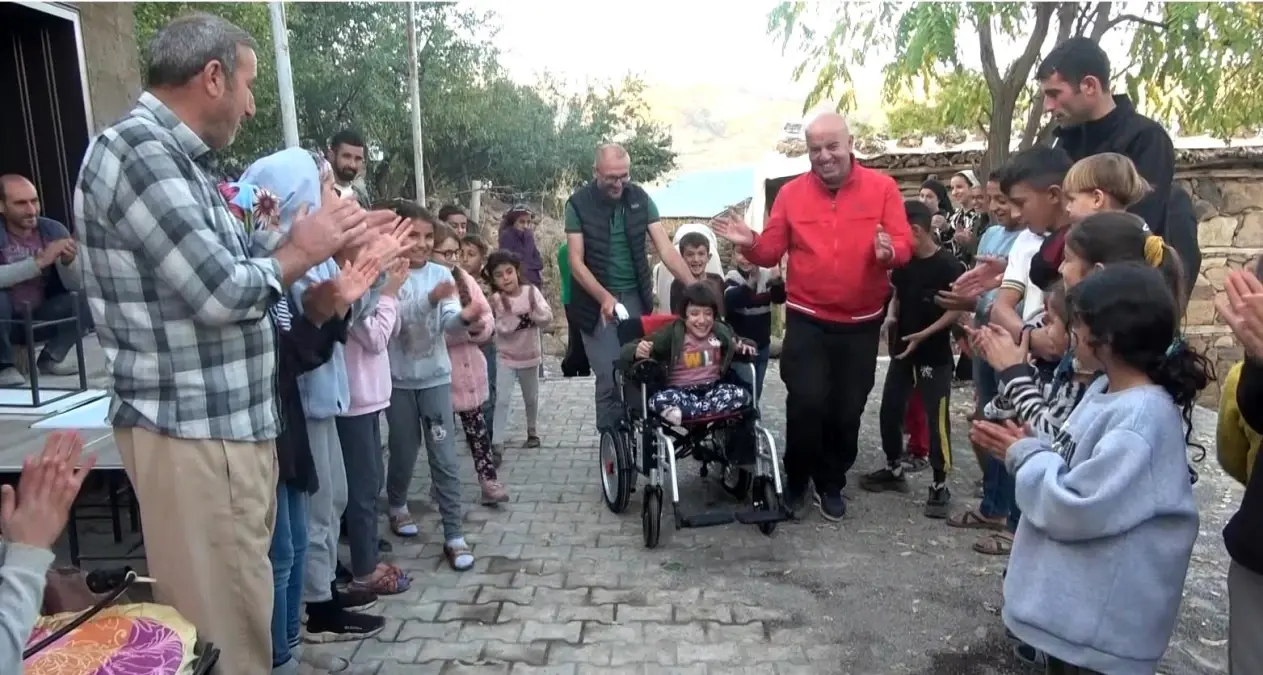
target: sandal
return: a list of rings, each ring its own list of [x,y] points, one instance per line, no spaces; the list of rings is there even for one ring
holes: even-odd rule
[[[444,554],[449,564],[453,570],[459,572],[466,571],[472,568],[474,564],[474,557],[471,551],[467,545],[456,546],[448,545],[444,545]]]
[[[1006,556],[1011,553],[1013,542],[1013,535],[1005,531],[1001,532],[996,532],[975,542],[972,547],[974,551],[985,555],[1002,556]]]
[[[394,595],[401,594],[409,589],[411,580],[409,576],[397,566],[384,562],[379,564],[369,579],[365,580],[356,579],[347,587],[351,590],[372,593],[379,596]]]
[[[952,527],[966,529],[981,529],[999,531],[1005,530],[1007,523],[1007,517],[1001,517],[994,519],[988,518],[975,509],[971,509],[952,516],[947,519],[946,524]]]
[[[390,514],[389,519],[390,528],[396,536],[405,537],[416,537],[419,533],[418,526],[411,514],[406,513],[402,514]]]

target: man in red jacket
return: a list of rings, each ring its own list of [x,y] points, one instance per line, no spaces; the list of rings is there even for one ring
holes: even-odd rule
[[[806,137],[812,171],[788,182],[778,193],[763,232],[757,235],[737,215],[715,219],[713,231],[740,247],[745,258],[762,267],[775,266],[788,251],[786,322],[780,368],[788,392],[785,464],[788,506],[796,511],[804,505],[809,481],[813,481],[820,510],[825,519],[839,520],[847,510],[840,491],[857,456],[860,421],[874,381],[881,325],[890,293],[888,270],[904,265],[911,257],[911,235],[901,194],[893,178],[859,165],[852,156],[852,140],[844,117],[826,113],[807,126]]]

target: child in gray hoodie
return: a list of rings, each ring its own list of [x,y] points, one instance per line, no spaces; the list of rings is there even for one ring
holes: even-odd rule
[[[1165,650],[1176,621],[1189,560],[1198,531],[1198,514],[1186,464],[1193,402],[1198,392],[1209,383],[1210,363],[1189,349],[1178,333],[1177,304],[1159,272],[1143,264],[1121,263],[1092,274],[1067,293],[1077,357],[1084,368],[1103,372],[1053,439],[1031,437],[1015,424],[976,423],[972,435],[978,444],[1006,461],[1022,511],[1005,582],[1004,622],[1018,639],[1048,654],[1048,672],[1153,675]]]

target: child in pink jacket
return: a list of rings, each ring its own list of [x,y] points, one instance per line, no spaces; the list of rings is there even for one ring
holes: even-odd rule
[[[392,389],[387,343],[399,330],[396,296],[408,272],[406,261],[398,261],[388,272],[375,308],[361,316],[350,329],[345,349],[345,359],[350,389],[350,407],[335,418],[343,455],[348,498],[345,514],[348,545],[351,556],[352,590],[378,595],[390,595],[405,592],[409,587],[410,578],[399,567],[380,560],[377,502],[384,480],[383,446],[380,425],[380,413],[389,406]]]
[[[469,331],[458,335],[448,332],[445,338],[451,363],[451,391],[453,407],[465,433],[481,488],[481,502],[490,505],[509,501],[508,492],[498,479],[498,473],[491,454],[491,435],[482,411],[489,394],[487,362],[480,345],[490,342],[494,329],[493,316],[485,295],[476,280],[457,264],[461,249],[461,242],[453,229],[440,224],[436,228],[432,258],[433,262],[445,266],[452,272],[462,309],[472,306],[478,308],[478,317],[470,324]]]
[[[492,253],[488,258],[485,270],[495,291],[490,300],[495,319],[495,341],[497,348],[496,410],[494,414],[493,455],[501,456],[506,442],[509,408],[515,383],[520,384],[527,416],[527,438],[525,447],[534,448],[541,446],[537,428],[539,381],[539,367],[542,362],[541,329],[552,321],[552,312],[539,288],[525,282],[517,255],[509,251],[500,250]]]

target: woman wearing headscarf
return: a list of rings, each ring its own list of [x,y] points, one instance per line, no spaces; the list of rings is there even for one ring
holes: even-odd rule
[[[293,566],[287,582],[286,603],[293,604],[290,592],[302,588],[301,601],[307,604],[306,636],[319,641],[364,637],[379,633],[385,624],[383,618],[352,611],[377,600],[369,594],[351,591],[339,593],[334,585],[340,517],[347,503],[347,477],[335,420],[338,414],[349,409],[350,391],[343,353],[347,328],[376,300],[367,293],[370,281],[354,268],[341,270],[333,258],[313,268],[289,290],[288,301],[293,318],[304,318],[334,336],[327,360],[297,378],[308,448],[317,483],[314,491],[307,495],[306,539],[307,552],[304,567]],[[301,148],[290,148],[255,161],[243,174],[240,181],[267,189],[279,198],[279,226],[284,232],[304,208],[318,208],[323,199],[334,199],[332,169],[324,159]],[[287,640],[293,644],[291,617],[287,616]]]
[[[526,281],[538,288],[542,288],[542,259],[534,235],[534,214],[525,205],[515,205],[503,217],[499,231],[498,248],[516,253],[521,263],[521,272]]]

